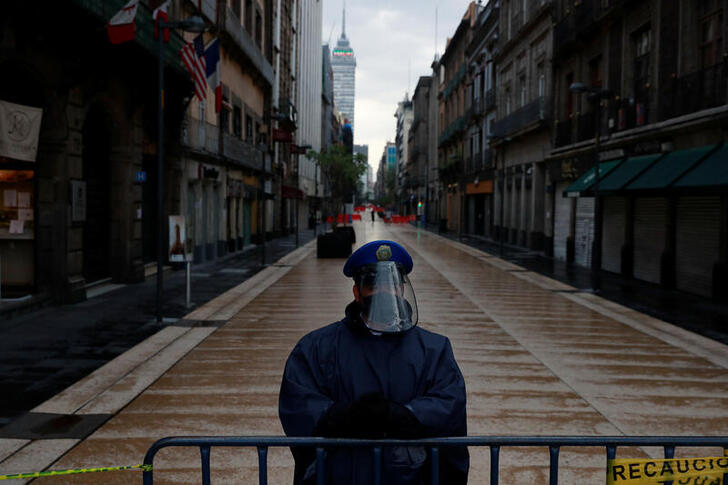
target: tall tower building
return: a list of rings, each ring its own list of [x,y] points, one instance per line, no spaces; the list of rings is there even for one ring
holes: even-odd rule
[[[345,27],[345,3],[343,9],[342,32],[332,53],[332,64],[334,75],[334,104],[343,117],[348,119],[354,130],[355,82],[355,77],[356,61],[354,53],[346,36]]]

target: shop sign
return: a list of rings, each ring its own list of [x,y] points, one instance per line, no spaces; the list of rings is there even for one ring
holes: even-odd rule
[[[22,161],[35,162],[37,153],[38,143],[42,114],[43,109],[16,104],[0,100],[0,156],[6,157]]]
[[[202,164],[198,164],[198,179],[206,179],[217,180],[220,174],[219,170],[213,167],[207,167]]]
[[[177,215],[169,215],[169,249],[168,253],[170,262],[184,262],[186,259],[186,255],[184,242],[186,239],[186,233],[185,229],[186,225],[185,220],[185,216]]]
[[[137,171],[136,174],[136,181],[139,182],[146,182],[147,178],[147,175],[145,171]]]
[[[466,195],[479,194],[486,194],[493,193],[493,180],[484,180],[477,183],[468,183],[466,187]]]
[[[285,142],[289,143],[293,141],[292,137],[292,133],[284,130],[277,129],[273,129],[273,142]]]

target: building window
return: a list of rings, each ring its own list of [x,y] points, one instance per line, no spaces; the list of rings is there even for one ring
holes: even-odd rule
[[[233,106],[233,118],[232,122],[233,128],[233,136],[240,138],[242,135],[242,112],[240,106]]]
[[[574,97],[573,93],[569,89],[575,79],[573,73],[568,73],[565,78],[564,91],[564,113],[567,119],[573,118],[574,112]]]
[[[512,102],[511,95],[512,95],[510,87],[506,87],[505,90],[505,114],[508,115],[511,113],[512,107]]]
[[[590,87],[601,88],[603,84],[603,79],[602,60],[600,56],[590,61],[589,66],[589,75]]]
[[[256,11],[255,18],[255,33],[256,43],[259,49],[262,49],[262,39],[263,35],[262,30],[262,18],[259,12]]]
[[[250,143],[254,142],[253,141],[253,121],[251,116],[246,114],[245,119],[245,140]]]
[[[244,26],[246,30],[249,34],[252,34],[252,15],[253,13],[252,0],[245,0],[244,22]]]
[[[525,72],[519,76],[519,107],[525,106],[527,101],[527,90],[526,77]]]
[[[651,30],[649,26],[639,31],[633,35],[634,49],[635,54],[634,63],[634,80],[635,116],[635,124],[638,126],[645,124],[647,119],[648,93],[650,85],[650,68]]]
[[[544,66],[544,62],[540,62],[537,66],[536,72],[537,74],[537,89],[538,97],[541,98],[545,97],[546,83]]]
[[[716,64],[721,60],[723,15],[722,10],[704,18],[701,22],[701,59],[703,68],[711,67]]]

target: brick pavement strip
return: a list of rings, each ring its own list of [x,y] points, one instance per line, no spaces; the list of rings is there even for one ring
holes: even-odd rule
[[[467,382],[470,435],[539,435],[562,434],[599,435],[725,435],[728,422],[728,374],[720,363],[728,354],[728,347],[692,338],[688,341],[660,325],[583,295],[568,293],[570,288],[478,251],[413,228],[387,226],[379,223],[356,223],[358,243],[379,238],[393,238],[407,245],[416,263],[412,278],[417,294],[422,326],[449,336]],[[230,318],[188,352],[170,368],[165,368],[130,404],[100,409],[120,409],[112,419],[53,463],[52,468],[137,464],[153,440],[170,435],[280,435],[282,431],[277,416],[277,396],[285,359],[300,335],[342,317],[344,304],[351,299],[351,284],[341,273],[342,260],[316,260],[309,251],[301,250],[254,281],[270,285],[263,290],[254,283],[222,295],[192,320]],[[548,471],[548,449],[504,449],[501,453],[501,484],[545,483]],[[605,450],[564,449],[561,458],[562,483],[603,483]],[[213,482],[255,482],[258,461],[253,450],[212,450]],[[156,462],[155,483],[199,483],[199,453],[195,450],[161,451]],[[293,464],[287,449],[269,452],[269,482],[290,484]],[[487,449],[472,449],[471,483],[488,483],[489,461]],[[132,479],[126,471],[64,478],[64,483],[129,483]],[[631,449],[619,451],[619,457],[657,456],[658,449]],[[9,462],[40,441],[34,441],[0,464],[1,474]],[[133,381],[127,384],[137,393],[142,388]],[[678,456],[697,452],[678,449]],[[39,483],[57,483],[50,479],[41,479]]]

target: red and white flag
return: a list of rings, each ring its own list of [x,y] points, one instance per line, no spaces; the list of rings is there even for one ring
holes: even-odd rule
[[[166,1],[156,8],[153,12],[153,18],[155,23],[154,32],[154,38],[157,39],[159,34],[159,25],[160,21],[167,22],[168,18],[168,11],[170,0],[166,0]],[[164,38],[163,39],[165,43],[169,41],[169,28],[164,28],[163,31]]]
[[[179,52],[182,60],[185,66],[192,76],[195,84],[195,93],[200,101],[205,100],[207,93],[206,66],[204,45],[201,33],[192,42],[185,45]]]
[[[107,25],[107,32],[111,43],[116,44],[134,40],[135,34],[135,21],[139,0],[130,0],[127,4],[111,18]]]

